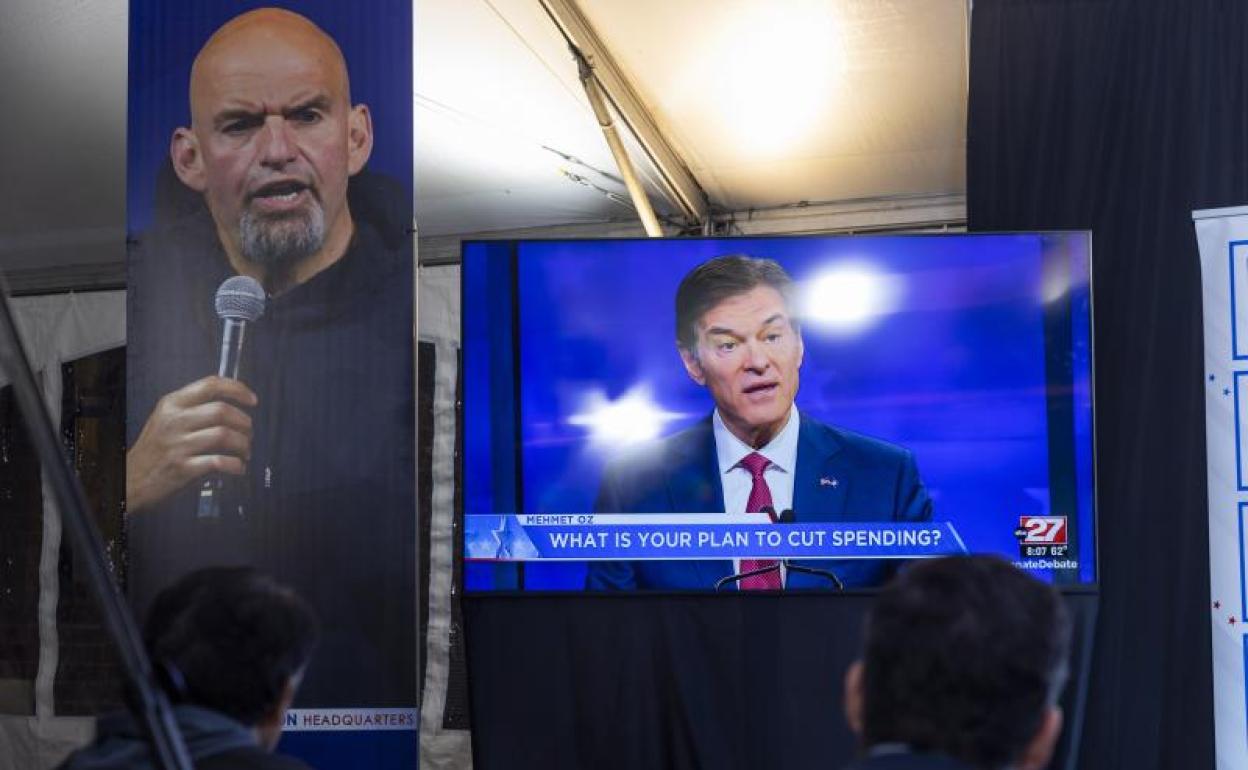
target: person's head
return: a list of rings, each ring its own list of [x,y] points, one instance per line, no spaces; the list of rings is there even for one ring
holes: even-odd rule
[[[190,573],[156,596],[144,626],[144,643],[172,699],[216,710],[254,729],[261,745],[270,750],[276,745],[285,712],[292,700],[315,644],[318,627],[313,611],[302,598],[261,572],[247,567],[210,567]]]
[[[1061,731],[1062,715],[1056,703],[1066,677],[1070,627],[1064,605],[1054,589],[1030,577],[998,557],[958,556],[910,564],[880,594],[868,617],[862,660],[850,667],[844,684],[847,719],[865,748],[886,743],[904,743],[916,751],[942,753],[982,770],[1038,770],[1046,765]]]
[[[347,202],[347,179],[365,167],[373,142],[370,112],[365,105],[352,105],[346,63],[336,43],[308,19],[289,11],[264,7],[235,17],[216,31],[199,52],[190,71],[191,125],[174,130],[170,150],[174,171],[185,185],[203,194],[228,257],[235,269],[270,283],[300,282],[342,256],[355,229]]]
[[[710,391],[721,417],[732,433],[754,447],[762,446],[784,427],[797,391],[804,350],[798,323],[792,309],[793,281],[776,261],[736,254],[714,258],[694,268],[682,279],[676,295],[676,340],[681,357],[689,377]]]

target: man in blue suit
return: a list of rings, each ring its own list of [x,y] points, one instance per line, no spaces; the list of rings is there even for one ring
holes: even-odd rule
[[[594,510],[604,513],[701,513],[792,512],[795,521],[923,521],[931,518],[931,502],[921,482],[912,453],[901,447],[823,424],[799,413],[794,403],[804,351],[798,320],[791,310],[794,283],[775,261],[732,254],[702,263],[683,278],[676,296],[676,343],[688,376],[709,390],[716,406],[712,415],[690,428],[614,460],[605,471]],[[586,586],[590,590],[679,589],[706,590],[727,577],[756,571],[760,574],[727,583],[745,590],[764,590],[874,586],[892,574],[889,564],[878,560],[794,562],[796,568],[763,559],[694,561],[595,562],[590,566]],[[802,571],[802,567],[815,568],[824,574]]]

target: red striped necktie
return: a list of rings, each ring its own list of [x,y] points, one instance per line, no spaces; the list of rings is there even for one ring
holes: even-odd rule
[[[774,511],[772,496],[764,476],[765,469],[772,464],[767,458],[756,452],[748,455],[740,461],[739,465],[749,471],[752,477],[752,486],[746,507],[746,513],[757,513],[767,509]],[[740,572],[744,573],[766,568],[774,568],[761,574],[748,577],[739,581],[739,590],[779,590],[782,586],[779,565],[776,560],[742,559],[740,563]]]

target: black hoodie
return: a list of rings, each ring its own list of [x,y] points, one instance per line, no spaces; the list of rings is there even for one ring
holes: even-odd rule
[[[192,569],[213,564],[251,564],[266,571],[310,600],[322,623],[321,640],[295,704],[306,707],[405,707],[415,705],[415,527],[413,262],[410,229],[410,196],[380,177],[354,177],[348,195],[356,229],[345,257],[309,280],[267,300],[264,316],[247,330],[240,377],[257,395],[248,476],[230,481],[225,516],[217,521],[195,518],[197,484],[129,520],[129,590],[137,612],[143,614],[156,592]],[[212,305],[218,285],[232,273],[205,207],[178,205],[131,249],[128,289],[128,435],[133,443],[159,397],[216,371],[221,330]]]

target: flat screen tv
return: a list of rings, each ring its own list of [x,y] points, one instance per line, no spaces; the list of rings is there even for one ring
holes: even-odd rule
[[[1096,582],[1089,233],[1044,233],[465,242],[462,255],[462,361],[461,542],[467,591],[842,591],[876,587],[908,560],[962,552],[997,553],[1041,579],[1066,586]]]

